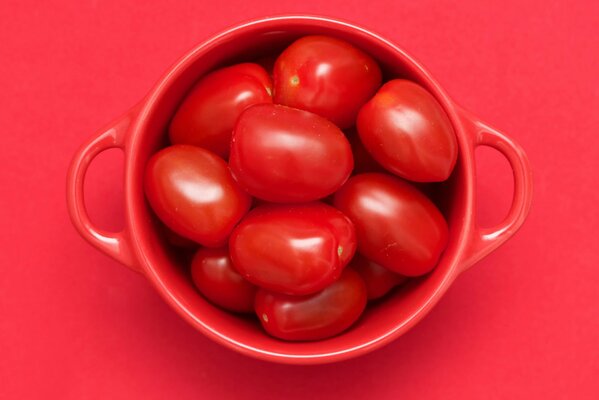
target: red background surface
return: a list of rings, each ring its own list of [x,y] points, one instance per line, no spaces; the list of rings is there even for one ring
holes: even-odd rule
[[[317,1],[199,1],[126,3],[121,1],[51,2],[2,0],[0,10],[0,242],[0,399],[118,399],[122,398],[315,399],[324,398],[381,399],[454,398],[599,399],[599,256],[597,251],[599,144],[599,3],[591,1],[372,1],[336,0],[317,5]],[[232,24],[253,17],[292,12],[309,12],[344,18],[369,27],[397,43],[426,65],[457,101],[520,142],[531,159],[535,177],[535,200],[528,222],[512,240],[459,278],[443,300],[422,323],[390,346],[363,357],[333,365],[306,367],[280,366],[246,358],[207,340],[173,313],[143,279],[92,248],[76,234],[67,217],[64,192],[67,163],[79,144],[97,129],[140,99],[168,66],[193,45]],[[116,150],[103,154],[91,169],[87,194],[93,218],[101,226],[116,229],[122,221],[121,154]],[[510,200],[511,180],[507,163],[491,149],[479,151],[481,221],[488,225],[500,220]]]

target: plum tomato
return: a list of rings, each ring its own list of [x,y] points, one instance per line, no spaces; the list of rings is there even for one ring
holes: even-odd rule
[[[432,94],[417,84],[406,80],[397,79],[385,83],[371,100],[363,106],[358,115],[357,126],[360,138],[368,151],[386,170],[406,179],[422,182],[436,182],[446,180],[450,175],[456,162],[458,150],[456,137],[448,116]]]
[[[253,312],[254,308],[254,299],[258,288],[247,281],[237,272],[233,266],[226,247],[222,248],[201,248],[195,254],[192,261],[191,270],[192,279],[195,285],[204,296],[213,303],[225,309],[235,312]]]
[[[350,144],[341,130],[324,118],[309,112],[284,106],[271,104],[262,104],[250,107],[242,113],[236,124],[232,139],[229,163],[232,173],[242,187],[253,196],[272,202],[305,202],[319,199],[335,192],[348,179],[353,167],[353,161]]]
[[[169,132],[171,143],[176,144],[190,144],[205,148],[226,159],[229,154],[231,135],[235,122],[243,110],[251,105],[263,103],[271,103],[272,84],[268,73],[259,65],[252,63],[243,63],[217,70],[205,76],[195,85],[179,107],[170,123]]]
[[[335,38],[317,35],[300,38],[283,51],[276,61],[274,69],[274,103],[302,109],[318,114],[330,120],[343,130],[354,125],[360,107],[372,97],[380,85],[382,78],[381,71],[376,61],[367,54],[346,42]]]
[[[236,269],[244,278],[256,285],[271,291],[295,295],[304,295],[319,291],[337,279],[355,252],[356,246],[354,228],[350,220],[339,211],[328,205],[317,202],[297,205],[286,205],[274,204],[259,206],[248,213],[233,231],[229,241],[230,254]]]
[[[255,311],[264,329],[271,335],[278,338],[291,341],[303,341],[324,339],[339,334],[356,322],[364,310],[367,302],[366,288],[362,279],[356,271],[348,268],[343,273],[339,279],[321,291],[311,295],[303,296],[293,296],[271,292],[261,289],[257,293],[255,303]]]
[[[235,181],[231,175],[226,163],[219,157],[205,149],[188,145],[174,145],[163,149],[153,155],[146,165],[144,181],[145,193],[152,208],[162,222],[179,235],[208,247],[219,247],[225,245],[230,233],[239,220],[247,213],[251,204],[251,198]]]
[[[327,204],[317,202],[300,204],[292,207],[302,213],[305,219],[320,220],[328,226],[337,238],[339,245],[338,249],[339,260],[342,268],[348,264],[356,252],[357,244],[355,229],[350,219],[337,209]]]
[[[357,253],[348,265],[358,272],[364,281],[367,290],[368,300],[374,300],[380,298],[386,295],[390,290],[404,282],[407,278],[377,264]]]
[[[368,173],[354,176],[335,194],[334,205],[352,220],[355,226],[359,253],[378,264],[402,275],[409,276],[423,275],[435,267],[446,245],[448,238],[448,226],[442,214],[428,198],[409,183],[397,177],[378,173]]]

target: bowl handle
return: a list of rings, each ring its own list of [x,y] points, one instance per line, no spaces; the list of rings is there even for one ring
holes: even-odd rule
[[[475,216],[473,219],[473,227],[468,247],[465,252],[462,262],[462,272],[497,248],[507,240],[520,228],[529,212],[531,205],[533,190],[532,171],[526,154],[518,144],[508,137],[484,123],[467,111],[459,108],[462,122],[472,141],[473,155],[475,148],[482,145],[491,147],[500,152],[508,161],[513,171],[514,187],[512,203],[507,215],[502,222],[492,228],[483,228],[478,226]]]
[[[89,217],[86,208],[84,198],[84,183],[87,170],[93,159],[103,151],[113,148],[118,148],[124,151],[128,129],[137,114],[137,106],[110,124],[98,134],[82,145],[77,152],[72,160],[68,171],[67,182],[67,199],[68,211],[73,224],[82,237],[94,246],[118,261],[136,271],[141,273],[131,249],[129,237],[126,226],[121,232],[108,232],[94,226]]]

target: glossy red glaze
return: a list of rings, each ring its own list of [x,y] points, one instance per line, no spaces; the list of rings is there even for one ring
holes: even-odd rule
[[[272,102],[272,82],[267,72],[260,65],[252,63],[243,63],[219,69],[203,77],[191,90],[177,110],[169,126],[169,136],[172,144],[189,144],[205,148],[226,159],[229,154],[231,135],[235,122],[244,109],[255,104]]]
[[[358,115],[357,126],[360,138],[365,147],[378,163],[388,170],[406,179],[419,182],[437,182],[446,180],[453,170],[457,157],[457,142],[451,122],[439,103],[427,90],[414,82],[402,79],[394,79],[384,84],[372,99],[362,107]]]
[[[532,198],[532,174],[526,155],[517,143],[456,105],[426,70],[400,48],[381,37],[360,27],[328,18],[305,16],[281,16],[254,21],[231,28],[199,45],[181,59],[168,71],[140,104],[90,138],[75,154],[68,173],[67,190],[68,209],[74,226],[85,239],[102,251],[146,276],[167,303],[194,327],[219,343],[242,353],[265,360],[297,364],[313,364],[343,360],[370,352],[398,338],[424,317],[439,300],[459,274],[509,239],[523,223],[528,213]],[[242,320],[218,309],[198,294],[191,280],[181,272],[176,259],[160,235],[143,193],[143,174],[146,162],[163,144],[165,131],[175,110],[199,76],[243,53],[265,54],[275,44],[312,34],[330,35],[347,41],[371,54],[389,75],[413,80],[429,91],[448,115],[457,138],[459,156],[452,175],[446,184],[443,210],[449,225],[449,239],[447,248],[434,271],[375,307],[366,310],[359,322],[343,333],[325,341],[288,343],[267,336],[251,322]],[[121,148],[125,153],[125,228],[118,232],[107,232],[96,227],[90,220],[85,207],[83,185],[89,163],[101,152],[110,148]],[[482,144],[498,150],[508,159],[514,173],[514,194],[512,204],[506,218],[496,226],[484,229],[477,226],[475,200],[476,170],[473,151]]]
[[[234,312],[243,312],[245,313],[254,311],[254,299],[258,288],[245,280],[235,269],[229,255],[228,248],[224,247],[222,248],[202,248],[197,251],[194,256],[191,265],[191,274],[193,282],[201,293],[208,299],[215,304],[221,307]]]
[[[260,287],[276,292],[294,295],[305,295],[320,291],[337,279],[355,250],[355,235],[351,221],[338,211],[326,204],[316,202],[297,205],[263,205],[252,210],[239,224],[232,233],[229,242],[230,255],[236,268],[243,277]]]
[[[313,201],[334,193],[348,179],[353,167],[353,159],[349,143],[341,130],[325,118],[310,112],[274,104],[261,104],[246,109],[238,119],[233,134],[229,164],[233,174],[242,187],[251,195],[267,201],[288,203]]]
[[[282,339],[292,341],[300,341],[324,339],[338,334],[350,327],[360,316],[364,310],[367,300],[366,287],[360,275],[352,269],[346,269],[339,279],[321,291],[308,296],[293,296],[260,290],[256,296],[255,305],[255,311],[264,329],[273,336]]]

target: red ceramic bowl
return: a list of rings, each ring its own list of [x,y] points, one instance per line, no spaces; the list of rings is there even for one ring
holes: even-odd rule
[[[73,159],[68,175],[68,206],[73,223],[81,235],[97,248],[145,276],[173,309],[198,330],[219,343],[242,353],[265,360],[298,364],[314,364],[341,360],[367,353],[396,339],[412,327],[430,311],[458,275],[510,238],[522,224],[531,204],[532,188],[531,171],[526,156],[520,147],[510,139],[457,106],[424,68],[397,46],[369,31],[351,24],[327,18],[304,16],[284,16],[263,19],[240,25],[219,34],[196,47],[171,68],[140,103],[84,144]],[[175,252],[168,246],[144,197],[142,182],[144,167],[149,157],[165,144],[166,128],[172,115],[194,82],[209,70],[224,64],[251,59],[277,51],[296,38],[310,34],[330,35],[348,41],[376,58],[387,75],[411,79],[428,89],[437,99],[450,117],[459,143],[459,157],[452,177],[445,184],[442,208],[450,226],[450,238],[448,246],[435,270],[430,274],[409,284],[384,301],[368,308],[357,324],[339,336],[317,342],[291,343],[271,338],[262,331],[257,322],[232,315],[213,306],[196,291],[189,276],[179,264]],[[109,148],[121,148],[125,155],[125,228],[120,232],[105,232],[93,226],[86,212],[83,195],[83,185],[87,168],[96,155]],[[512,205],[505,220],[491,230],[477,227],[475,211],[476,169],[473,150],[480,145],[489,146],[504,154],[513,169],[514,191]]]

